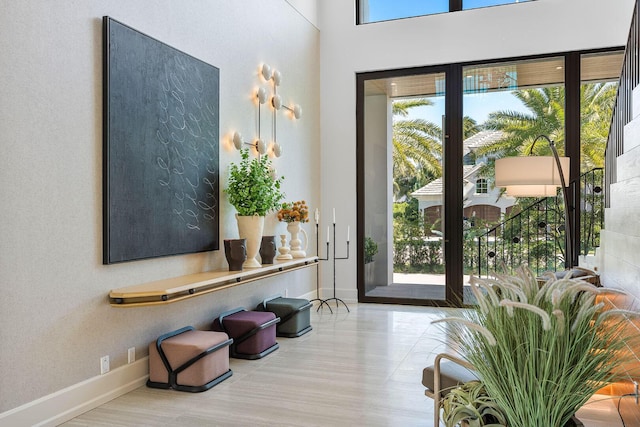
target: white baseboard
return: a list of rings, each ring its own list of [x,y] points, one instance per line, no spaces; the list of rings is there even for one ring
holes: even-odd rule
[[[71,386],[21,406],[0,414],[0,426],[10,426],[14,427],[27,426],[56,426],[145,384],[148,377],[148,356],[134,362],[115,369],[106,374],[97,376]]]
[[[357,294],[357,289],[336,289],[336,296],[341,299],[348,303],[358,303]],[[325,288],[320,288],[320,297],[325,299],[329,298],[333,296],[333,289]],[[315,290],[299,296],[296,298],[302,298],[310,300],[317,298],[317,294]]]

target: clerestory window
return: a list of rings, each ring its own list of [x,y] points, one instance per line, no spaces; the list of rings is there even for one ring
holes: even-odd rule
[[[457,11],[510,4],[523,3],[536,0],[356,0],[357,16],[357,24],[363,24],[415,17]]]

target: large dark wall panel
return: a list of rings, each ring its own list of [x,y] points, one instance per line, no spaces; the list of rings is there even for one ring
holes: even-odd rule
[[[103,260],[104,264],[147,258],[219,249],[219,69],[162,43],[106,16],[104,22],[104,183],[104,249]]]

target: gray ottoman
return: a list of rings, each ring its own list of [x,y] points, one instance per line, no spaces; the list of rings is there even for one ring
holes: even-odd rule
[[[293,298],[284,298],[279,295],[265,299],[262,303],[258,305],[257,310],[272,312],[280,318],[280,322],[277,326],[276,331],[277,336],[290,338],[294,337],[298,337],[312,330],[310,323],[310,309],[312,305],[309,300]]]

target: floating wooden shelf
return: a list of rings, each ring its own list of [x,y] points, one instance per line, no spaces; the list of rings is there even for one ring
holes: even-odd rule
[[[239,285],[245,283],[273,276],[306,267],[317,265],[318,257],[309,257],[283,261],[277,261],[273,264],[265,264],[260,268],[237,271],[219,270],[182,276],[111,290],[109,297],[111,305],[115,307],[127,307],[161,305],[174,302]]]

